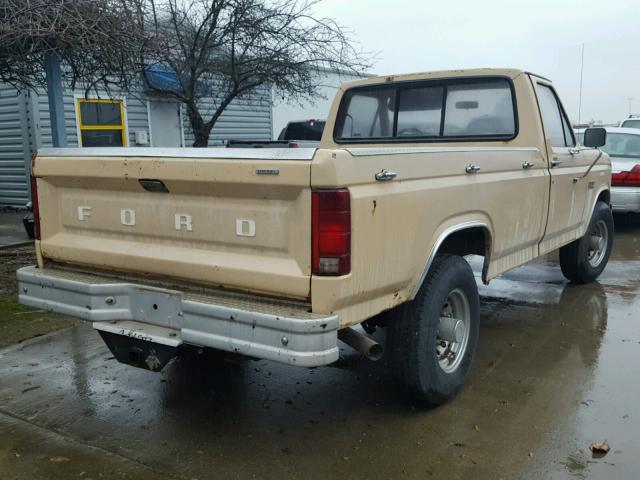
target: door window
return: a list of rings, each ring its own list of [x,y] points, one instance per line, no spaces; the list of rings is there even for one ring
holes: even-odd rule
[[[546,137],[550,142],[553,147],[563,147],[574,146],[575,142],[568,122],[563,113],[556,95],[554,91],[547,85],[537,84],[537,91],[540,108],[542,115]]]

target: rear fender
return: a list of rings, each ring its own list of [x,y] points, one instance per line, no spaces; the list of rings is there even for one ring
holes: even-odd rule
[[[410,297],[411,301],[415,298],[425,279],[432,263],[439,250],[448,237],[455,233],[474,228],[482,228],[485,234],[485,250],[484,263],[482,275],[485,283],[487,282],[487,274],[493,243],[492,238],[493,238],[490,220],[484,216],[474,219],[467,219],[463,221],[459,219],[446,222],[439,228],[434,236],[435,240],[433,243],[417,281]]]

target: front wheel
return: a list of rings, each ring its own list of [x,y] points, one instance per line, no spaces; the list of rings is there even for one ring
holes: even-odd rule
[[[419,400],[432,405],[439,405],[454,397],[462,387],[470,368],[478,340],[479,324],[479,300],[476,282],[471,268],[464,258],[451,255],[436,255],[426,278],[415,299],[401,308],[400,315],[390,323],[394,364],[394,370],[410,393]]]
[[[597,201],[594,211],[585,235],[579,239],[565,246],[560,248],[560,264],[563,275],[572,282],[580,284],[589,283],[597,279],[606,266],[613,246],[614,226],[611,210],[606,203]]]

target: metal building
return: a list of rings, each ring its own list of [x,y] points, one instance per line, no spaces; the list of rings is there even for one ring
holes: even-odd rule
[[[64,99],[65,125],[68,146],[139,146],[172,147],[190,146],[193,141],[193,135],[187,118],[180,104],[168,98],[141,91],[119,95],[114,93],[85,98],[84,92],[65,90]],[[10,86],[0,84],[0,207],[7,206],[22,207],[30,200],[30,167],[32,153],[39,148],[52,146],[47,94],[44,90],[21,92]],[[210,142],[214,144],[229,139],[246,139],[269,140],[272,136],[272,114],[270,89],[266,88],[256,92],[252,95],[234,102],[226,109],[212,132]]]

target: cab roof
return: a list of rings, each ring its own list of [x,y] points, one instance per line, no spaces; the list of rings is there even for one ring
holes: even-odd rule
[[[507,77],[513,79],[525,73],[530,73],[519,69],[501,68],[479,68],[475,69],[464,69],[423,72],[394,75],[385,75],[368,78],[349,81],[342,84],[342,90],[363,85],[370,85],[391,82],[411,81],[444,78],[457,78],[468,77],[491,76],[498,76]],[[543,79],[548,80],[538,75],[531,74]]]

